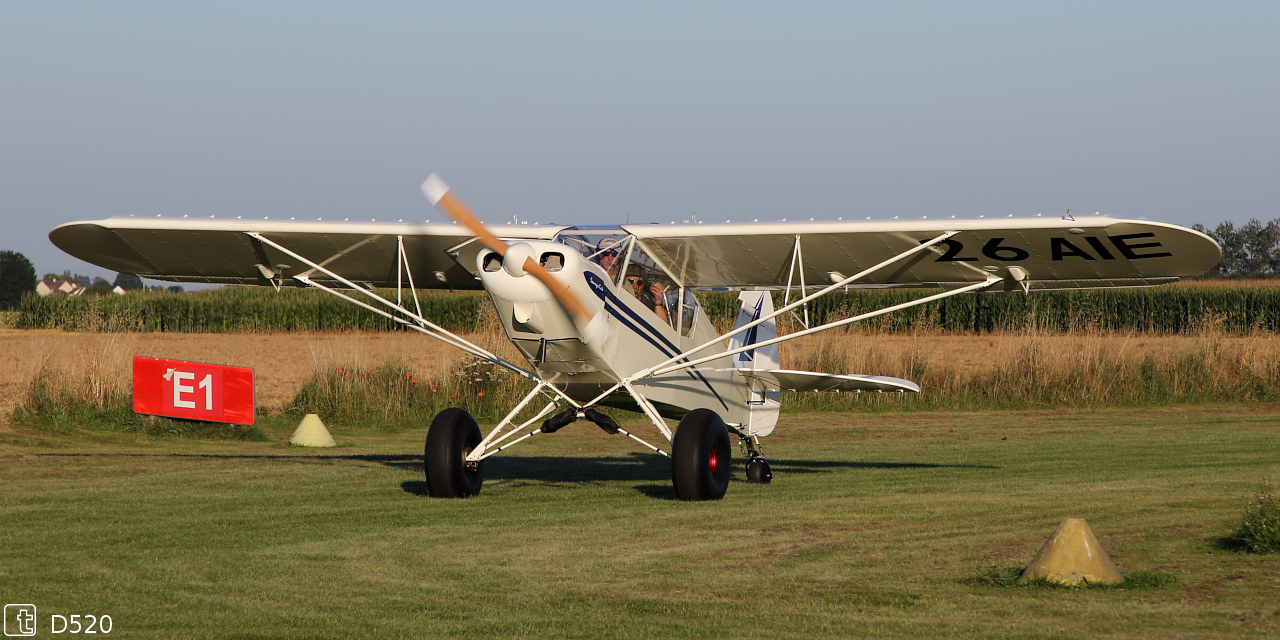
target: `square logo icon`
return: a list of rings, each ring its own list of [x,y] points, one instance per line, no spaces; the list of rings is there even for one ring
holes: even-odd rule
[[[4,636],[36,636],[36,607],[32,604],[6,604],[4,610]]]

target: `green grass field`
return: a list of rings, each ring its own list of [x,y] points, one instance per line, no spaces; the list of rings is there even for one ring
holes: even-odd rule
[[[108,614],[122,637],[663,637],[802,638],[825,637],[1263,637],[1280,633],[1280,556],[1239,553],[1222,546],[1265,474],[1280,472],[1280,419],[1276,405],[1244,404],[1084,411],[787,415],[765,446],[776,473],[772,486],[748,485],[740,465],[724,502],[675,502],[667,461],[580,421],[553,436],[542,436],[492,459],[478,499],[446,502],[424,496],[420,431],[385,435],[336,434],[339,449],[307,451],[282,444],[289,432],[267,428],[274,442],[207,441],[116,433],[0,434],[0,599],[38,605],[41,638],[49,635],[49,614]],[[994,586],[980,577],[1025,564],[1064,516],[1086,517],[1123,572],[1155,572],[1173,584],[1107,590]]]

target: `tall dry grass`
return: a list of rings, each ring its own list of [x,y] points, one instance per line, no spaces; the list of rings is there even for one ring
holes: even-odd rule
[[[1231,401],[1280,401],[1280,342],[1268,331],[1243,336],[1211,331],[1192,337],[1153,337],[1145,334],[1094,332],[1064,335],[1030,330],[978,336],[961,336],[934,331],[904,336],[887,332],[835,331],[799,339],[782,350],[782,368],[837,373],[858,373],[901,377],[917,382],[923,391],[917,394],[873,394],[796,393],[784,395],[784,411],[980,410],[1049,407],[1081,408]],[[483,419],[496,420],[531,387],[527,382],[503,370],[464,359],[423,378],[395,362],[372,364],[361,370],[340,365],[320,368],[288,411],[336,415],[349,424],[390,428],[426,424],[434,413],[448,406],[463,406]]]
[[[9,422],[47,432],[64,433],[79,429],[143,433],[152,436],[177,436],[261,440],[267,437],[259,430],[251,427],[171,420],[135,414],[132,409],[131,363],[134,352],[135,334],[123,332],[103,333],[96,341],[67,346],[55,344],[52,340],[39,342],[30,359],[29,383],[9,418]],[[74,354],[61,354],[56,361],[52,356],[55,348],[74,349]]]
[[[132,335],[127,333],[109,333],[91,344],[79,344],[68,347],[77,353],[55,364],[52,355],[55,345],[41,341],[29,359],[30,377],[27,392],[16,406],[12,418],[14,422],[43,426],[57,430],[67,430],[86,422],[95,423],[99,426],[119,426],[124,416],[122,412],[131,406],[129,368],[126,364],[132,359]],[[76,366],[67,366],[66,362],[75,362]]]
[[[374,429],[388,431],[425,427],[437,413],[448,407],[462,407],[481,420],[498,420],[534,387],[528,380],[503,368],[466,354],[454,359],[439,359],[413,367],[398,358],[370,362],[361,358],[359,353],[346,349],[342,340],[314,340],[311,345],[312,373],[294,399],[281,409],[281,413],[295,418],[313,412],[344,429]],[[474,322],[479,330],[463,337],[484,349],[518,365],[525,362],[503,333],[492,306],[484,305],[478,309]]]
[[[366,356],[368,344],[344,334],[318,334],[307,338],[311,374],[281,407],[258,407],[259,418],[294,418],[306,413],[319,413],[339,428],[391,430],[425,426],[438,411],[450,406],[463,406],[482,419],[493,418],[508,410],[533,386],[524,379],[475,358],[412,359],[395,357],[373,360]],[[9,419],[12,424],[61,433],[77,428],[100,430],[161,432],[186,435],[199,431],[189,423],[133,415],[130,364],[140,334],[119,330],[97,333],[92,338],[63,342],[52,336],[29,343],[30,354],[18,360],[26,365],[25,387]],[[484,305],[470,322],[482,330],[464,336],[474,343],[515,363],[523,361],[508,340],[503,337],[491,305]],[[249,430],[205,426],[210,435],[243,437]],[[85,326],[93,332],[95,315],[89,314]],[[297,366],[297,362],[280,362],[277,366]]]
[[[1280,345],[1273,332],[1259,329],[1240,334],[1219,318],[1189,336],[1129,331],[1051,331],[1035,328],[990,332],[954,332],[932,329],[842,328],[782,344],[782,366],[789,369],[896,376],[918,382],[920,394],[786,394],[784,411],[972,410],[1041,407],[1092,407],[1223,401],[1280,401]],[[455,357],[410,363],[402,358],[363,359],[342,334],[324,334],[310,342],[311,374],[291,400],[278,407],[259,407],[259,415],[295,418],[304,413],[318,413],[338,428],[391,430],[424,427],[439,410],[460,405],[487,422],[498,419],[532,387],[529,382],[507,371],[473,359]],[[45,353],[32,356],[30,382],[13,415],[13,422],[57,431],[78,427],[145,431],[154,421],[131,414],[128,366],[134,333],[107,332],[72,359],[75,368],[54,366]],[[502,333],[490,305],[480,305],[473,321],[478,331],[466,335],[485,348],[518,364],[524,362]],[[784,334],[798,327],[794,318],[783,317],[778,326]]]
[[[783,355],[782,367],[826,372],[886,375],[914,380],[922,387],[919,394],[869,394],[838,396],[823,394],[795,394],[789,404],[792,408],[844,410],[921,409],[985,409],[1042,407],[1087,407],[1221,401],[1280,401],[1280,344],[1272,332],[1257,332],[1244,336],[1208,331],[1194,337],[1153,339],[1145,334],[1089,332],[1063,335],[1030,330],[995,334],[988,339],[963,341],[939,332],[923,332],[906,337],[880,333],[847,331],[798,339]]]

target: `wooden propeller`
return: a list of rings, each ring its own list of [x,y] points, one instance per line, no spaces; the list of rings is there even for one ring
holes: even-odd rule
[[[432,204],[454,220],[465,227],[488,248],[504,257],[510,246],[489,231],[478,217],[455,195],[447,184],[433,172],[420,187],[424,194]],[[531,257],[526,259],[522,267],[523,271],[533,276],[551,291],[563,308],[581,325],[587,324],[591,319],[586,307],[567,287],[556,279],[546,268]]]

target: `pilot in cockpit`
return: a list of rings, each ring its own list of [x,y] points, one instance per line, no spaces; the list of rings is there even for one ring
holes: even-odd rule
[[[611,237],[605,237],[600,240],[596,246],[595,259],[597,263],[607,272],[611,282],[616,281],[617,273],[618,249],[621,243],[618,239]]]
[[[658,282],[647,282],[645,271],[639,264],[632,264],[627,268],[626,280],[634,296],[647,308],[651,309],[663,322],[670,323],[665,302],[665,286]]]

